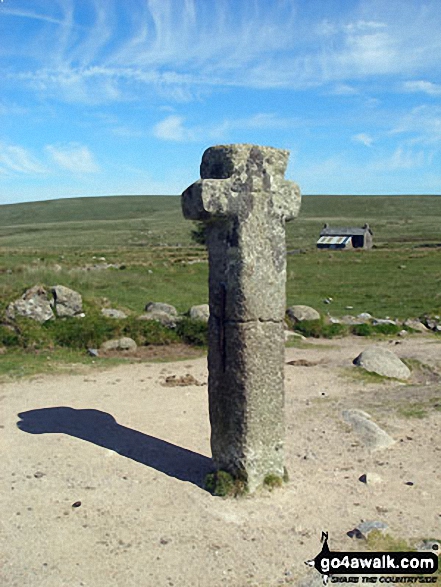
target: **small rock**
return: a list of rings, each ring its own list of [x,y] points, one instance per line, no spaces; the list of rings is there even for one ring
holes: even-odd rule
[[[357,525],[357,527],[347,533],[348,537],[359,539],[366,539],[369,533],[374,530],[378,530],[383,531],[389,527],[386,523],[379,521],[364,521]]]
[[[389,319],[376,319],[374,318],[372,322],[373,326],[382,325],[397,325],[397,322],[393,320]]]
[[[37,478],[41,478],[45,476],[45,473],[41,472],[42,471],[38,471],[34,473],[34,477]]]
[[[429,551],[438,553],[441,549],[441,542],[437,540],[425,539],[420,543],[416,547],[418,551]]]
[[[360,318],[361,317],[355,317],[350,315],[346,315],[341,318],[340,317],[340,322],[347,325],[357,325],[364,324],[368,321]]]
[[[175,307],[169,304],[158,302],[149,302],[145,307],[145,311],[148,312],[163,312],[170,315],[171,316],[175,316],[179,315]]]
[[[375,473],[369,472],[360,476],[359,480],[367,485],[374,485],[382,483],[383,481],[382,477]]]
[[[179,317],[159,310],[153,310],[148,312],[137,317],[138,320],[151,320],[156,321],[169,328],[176,328],[177,321],[179,320]]]
[[[119,339],[113,339],[105,342],[101,345],[101,349],[105,351],[114,350],[129,350],[133,351],[137,349],[137,345],[135,341],[128,337],[123,337]]]
[[[297,332],[289,331],[290,330],[285,330],[284,333],[285,338],[285,342],[286,342],[290,339],[294,339],[293,338],[300,340],[306,340],[306,337]]]
[[[164,382],[160,384],[168,387],[173,387],[180,386],[178,387],[187,386],[201,386],[205,383],[201,383],[190,374],[185,374],[187,375],[181,376],[172,375],[166,377]]]
[[[189,314],[190,318],[205,321],[203,322],[208,322],[209,318],[209,305],[207,304],[202,304],[200,305],[196,305],[191,307]]]
[[[396,441],[383,430],[374,422],[372,421],[371,416],[362,410],[354,409],[342,411],[342,416],[345,421],[352,426],[353,429],[362,442],[368,449],[373,451],[387,448],[396,443]]]
[[[123,319],[127,318],[127,316],[123,311],[115,309],[108,308],[104,308],[100,311],[103,316],[115,319]]]
[[[361,539],[365,539],[365,536],[356,528],[353,529],[347,532],[348,537],[352,538]]]
[[[328,318],[329,322],[332,324],[340,324],[341,322],[341,320],[337,318],[335,318],[329,315]]]
[[[357,529],[365,536],[367,537],[370,532],[374,530],[378,530],[382,531],[387,530],[388,526],[385,522],[379,521],[364,521],[357,525]]]
[[[81,504],[82,506],[81,501],[76,501],[78,502],[74,502],[72,505],[73,508],[77,508],[81,506]]]
[[[288,308],[286,312],[287,316],[296,323],[301,322],[307,320],[320,320],[320,314],[315,309],[308,306],[302,305],[295,305]]]
[[[98,357],[99,355],[98,349],[96,349],[88,348],[87,351],[88,355],[94,357]]]
[[[371,314],[366,312],[362,312],[364,313],[360,313],[357,317],[362,320],[367,321],[372,320],[372,318],[373,318]]]

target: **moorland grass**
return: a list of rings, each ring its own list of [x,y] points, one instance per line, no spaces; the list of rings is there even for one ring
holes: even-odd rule
[[[104,198],[82,198],[0,206],[0,312],[28,288],[38,283],[48,286],[61,284],[80,292],[84,298],[105,306],[118,308],[140,315],[149,301],[161,301],[173,304],[183,314],[193,305],[208,302],[208,267],[206,250],[190,239],[195,225],[182,217],[179,198],[168,196],[127,196]],[[287,256],[287,305],[302,304],[313,306],[323,315],[339,316],[367,312],[377,317],[405,318],[441,314],[441,257],[440,236],[441,196],[305,196],[299,218],[287,225],[287,249],[293,253]],[[376,249],[368,251],[318,251],[314,246],[324,221],[334,226],[370,224],[373,229]],[[119,265],[121,269],[89,269],[102,262],[101,257],[108,263]],[[332,304],[323,303],[331,297]]]

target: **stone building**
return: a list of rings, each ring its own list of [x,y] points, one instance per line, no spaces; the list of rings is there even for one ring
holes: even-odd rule
[[[372,248],[373,242],[373,234],[372,230],[367,223],[362,228],[354,227],[350,227],[332,228],[326,223],[320,233],[320,237],[317,242],[317,248],[322,249],[344,249],[361,248],[368,249]]]

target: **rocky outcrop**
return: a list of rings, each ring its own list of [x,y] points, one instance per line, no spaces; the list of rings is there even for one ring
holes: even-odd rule
[[[55,316],[48,298],[47,292],[43,286],[37,285],[28,290],[18,299],[9,304],[6,311],[6,318],[9,320],[13,320],[18,316],[29,318],[38,322],[43,323],[54,318]]]
[[[52,304],[58,317],[75,317],[80,315],[83,313],[82,300],[82,296],[77,292],[71,289],[61,285],[55,285],[51,290],[53,297]]]

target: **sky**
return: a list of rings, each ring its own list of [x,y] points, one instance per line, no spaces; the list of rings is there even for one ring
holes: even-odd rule
[[[441,194],[441,6],[439,0],[0,0],[0,204],[83,196],[164,194],[177,195],[198,178],[201,155],[207,147],[218,144],[251,143],[289,149],[290,157],[286,178],[297,182],[304,194]]]

